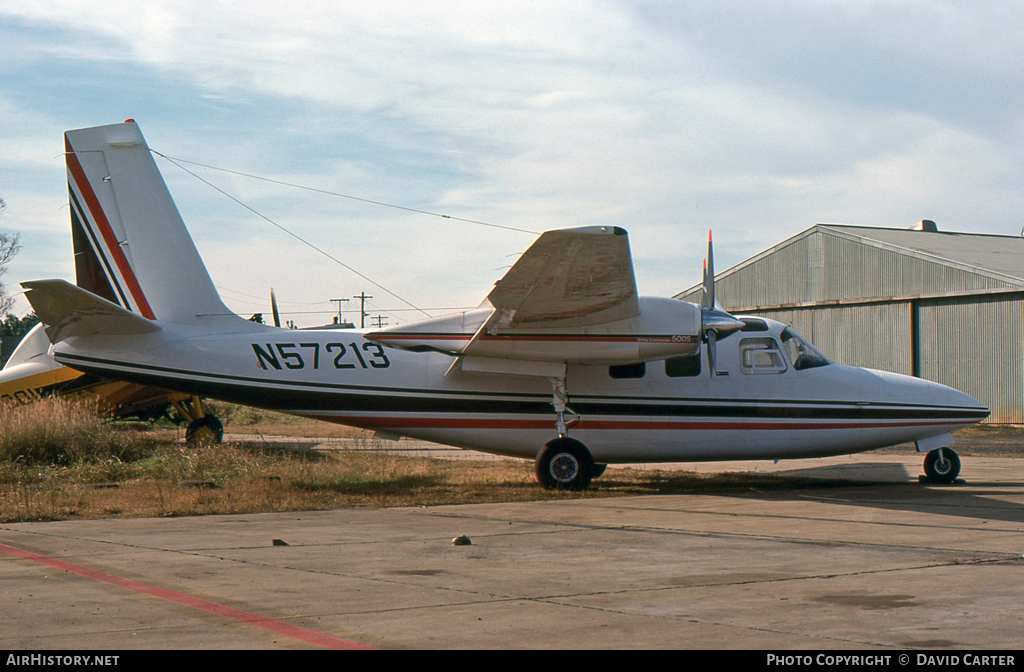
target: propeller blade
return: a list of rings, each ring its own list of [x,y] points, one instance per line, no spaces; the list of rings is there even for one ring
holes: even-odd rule
[[[280,317],[277,303],[275,294],[273,288],[271,288],[270,293],[272,311],[274,326],[279,327],[281,326],[280,321]]]
[[[717,339],[726,337],[744,326],[743,322],[730,314],[718,304],[715,294],[715,283],[713,253],[712,236],[709,230],[708,243],[708,253],[704,263],[703,294],[701,302],[702,314],[702,330],[703,340],[707,343],[708,349],[709,375],[713,377],[717,374]]]
[[[717,348],[716,343],[717,339],[715,330],[709,330],[706,332],[707,342],[707,348],[709,368],[709,376],[713,378],[717,372]]]
[[[709,231],[707,256],[704,263],[703,294],[701,304],[703,308],[715,308],[715,291],[714,270],[713,251],[711,231]]]

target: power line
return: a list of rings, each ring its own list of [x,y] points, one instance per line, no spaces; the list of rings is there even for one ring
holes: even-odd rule
[[[389,314],[395,312],[422,311],[446,311],[454,313],[474,310],[477,306],[449,307],[405,308],[382,308],[375,306],[371,306],[374,310]],[[321,309],[319,310],[279,310],[280,314],[285,315],[337,315],[337,309]],[[210,313],[206,315],[230,315],[235,313]],[[261,304],[249,304],[256,306]],[[19,292],[19,294],[24,294],[24,292]]]
[[[173,158],[151,149],[156,154],[174,163],[179,162],[271,183],[361,202],[445,219],[534,235],[540,235],[540,232],[525,229],[464,218],[379,201],[283,181],[201,163],[182,159]]]
[[[264,215],[232,195],[180,164],[175,160],[155,150],[150,149],[153,153],[167,160],[179,168],[233,201],[257,216],[311,248],[378,288],[430,318],[430,314],[424,311],[402,297],[366,276],[322,249]]]

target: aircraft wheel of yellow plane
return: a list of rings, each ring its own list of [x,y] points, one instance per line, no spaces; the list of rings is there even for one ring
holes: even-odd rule
[[[223,439],[224,430],[222,424],[219,419],[213,416],[206,416],[193,420],[189,425],[186,431],[186,443],[191,446],[208,446],[220,443]]]
[[[956,452],[949,448],[931,450],[926,456],[924,462],[924,468],[927,480],[932,483],[953,483],[959,475],[961,465],[960,459]]]
[[[561,437],[548,443],[536,458],[535,469],[536,478],[544,489],[583,490],[588,487],[593,477],[594,469],[593,458],[585,445],[578,441],[565,437]]]

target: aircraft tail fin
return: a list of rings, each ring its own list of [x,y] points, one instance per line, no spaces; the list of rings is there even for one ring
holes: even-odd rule
[[[120,124],[74,130],[65,133],[66,156],[77,281],[79,286],[110,302],[150,320],[187,323],[214,316],[233,316],[221,300],[176,207],[137,124],[130,120]]]
[[[42,322],[50,342],[56,343],[70,337],[98,334],[107,335],[133,335],[157,331],[161,329],[157,323],[63,280],[42,280],[21,283],[26,290],[25,295]]]

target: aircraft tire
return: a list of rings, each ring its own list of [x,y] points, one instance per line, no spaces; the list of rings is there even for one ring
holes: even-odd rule
[[[961,464],[960,459],[956,452],[948,448],[943,448],[930,451],[926,456],[924,462],[924,468],[927,481],[931,483],[949,484],[955,481],[960,472]]]
[[[605,463],[594,463],[592,470],[592,479],[598,478],[605,473],[605,471],[608,465]]]
[[[594,467],[593,458],[584,444],[573,439],[562,437],[548,443],[536,458],[535,467],[536,478],[544,489],[585,490],[593,479]]]
[[[186,430],[186,443],[191,446],[207,446],[222,443],[224,432],[223,426],[220,420],[214,416],[210,415],[195,419],[191,422]]]

